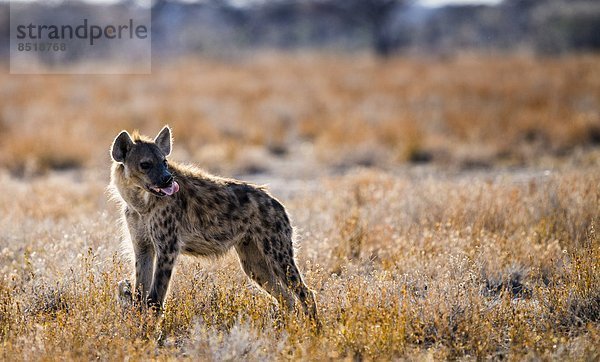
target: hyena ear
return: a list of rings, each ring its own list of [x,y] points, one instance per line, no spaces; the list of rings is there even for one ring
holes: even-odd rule
[[[123,130],[115,139],[112,145],[111,152],[111,156],[114,161],[122,163],[126,160],[125,159],[126,155],[133,146],[133,142],[128,132]]]
[[[170,130],[169,126],[164,126],[162,130],[159,133],[154,140],[155,143],[162,152],[167,156],[171,153],[172,141],[171,132],[171,128]]]

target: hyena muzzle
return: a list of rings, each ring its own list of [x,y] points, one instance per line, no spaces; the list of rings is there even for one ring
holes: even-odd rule
[[[237,253],[242,268],[247,275],[289,310],[293,309],[297,298],[306,314],[318,323],[314,294],[305,284],[295,262],[292,241],[292,228],[285,207],[264,189],[241,181],[216,177],[192,166],[184,165],[167,160],[172,148],[171,130],[166,125],[154,140],[123,130],[114,140],[111,150],[112,160],[111,185],[122,204],[124,222],[133,246],[135,257],[135,282],[133,288],[125,281],[119,284],[120,295],[128,295],[140,304],[162,309],[176,259],[181,254],[212,257],[224,254],[233,247]]]

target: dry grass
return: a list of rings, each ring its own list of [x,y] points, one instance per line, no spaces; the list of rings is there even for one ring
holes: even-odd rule
[[[562,156],[581,146],[600,143],[600,61],[596,55],[546,59],[516,56],[501,58],[467,55],[449,59],[431,60],[399,58],[383,62],[367,56],[317,55],[271,55],[237,61],[185,60],[155,65],[152,76],[115,76],[93,77],[61,76],[0,76],[0,133],[0,163],[17,174],[35,174],[53,169],[103,165],[107,162],[106,141],[122,128],[155,131],[166,121],[175,127],[181,157],[196,160],[212,170],[230,173],[262,170],[271,167],[270,158],[284,156],[309,159],[321,165],[347,168],[356,165],[393,166],[407,161],[457,165],[467,167],[491,166],[497,164],[517,166],[534,164],[547,155]]]
[[[272,55],[246,63],[223,64],[200,60],[155,68],[153,77],[46,77],[2,78],[0,155],[5,168],[0,174],[0,360],[127,359],[137,360],[394,359],[520,359],[593,360],[600,359],[600,153],[595,143],[600,85],[597,57],[564,58],[559,60],[460,58],[447,62],[397,59],[380,65],[370,58],[342,59],[312,56],[295,59]],[[297,229],[299,262],[308,282],[317,292],[324,328],[320,334],[307,327],[306,319],[281,316],[271,300],[245,278],[233,253],[216,262],[187,258],[179,262],[163,319],[121,308],[116,297],[116,283],[132,272],[121,248],[116,206],[107,201],[108,145],[118,129],[135,127],[156,132],[165,118],[175,127],[175,158],[197,162],[225,173],[268,169],[273,173],[264,177],[289,209]],[[444,165],[526,166],[518,169],[465,170]],[[432,156],[433,166],[396,167],[406,160],[421,161]],[[338,170],[341,165],[349,170],[341,174],[314,171],[319,168]],[[351,167],[372,163],[385,169]]]
[[[600,342],[600,240],[598,233],[600,190],[598,169],[583,171],[565,168],[548,175],[541,174],[445,177],[401,176],[366,170],[318,182],[319,191],[306,191],[286,200],[300,233],[299,261],[309,284],[317,290],[325,328],[319,336],[306,327],[304,319],[282,319],[269,299],[245,279],[233,254],[215,263],[185,258],[178,268],[163,321],[131,310],[121,311],[115,296],[117,280],[127,276],[129,267],[120,256],[114,208],[104,205],[102,182],[90,179],[80,182],[68,177],[39,179],[24,187],[18,179],[4,179],[2,231],[2,280],[0,288],[0,351],[4,358],[95,359],[197,357],[209,359],[364,358],[372,359],[407,358],[508,357],[518,359],[528,356],[592,360],[599,357],[597,347]]]

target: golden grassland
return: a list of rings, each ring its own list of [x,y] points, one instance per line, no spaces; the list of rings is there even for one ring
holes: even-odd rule
[[[155,65],[152,76],[98,77],[37,76],[21,77],[0,76],[0,185],[0,358],[4,360],[115,359],[201,360],[330,359],[525,359],[596,360],[600,358],[600,154],[599,146],[600,58],[592,55],[551,59],[512,56],[505,58],[465,55],[450,59],[393,59],[383,62],[364,56],[345,58],[338,55],[267,55],[243,61],[188,60]],[[272,300],[246,279],[233,252],[215,262],[184,257],[179,261],[163,318],[119,306],[115,284],[132,273],[121,244],[117,207],[107,199],[108,145],[122,127],[155,134],[166,119],[175,128],[175,159],[196,162],[213,171],[269,183],[272,191],[288,208],[296,229],[298,263],[308,284],[317,292],[323,328],[318,334],[302,316],[282,316]]]
[[[467,55],[446,59],[399,58],[382,61],[364,55],[275,55],[269,54],[236,61],[185,60],[154,64],[152,76],[18,76],[0,75],[0,133],[0,164],[18,174],[36,174],[50,169],[89,166],[103,167],[107,162],[106,143],[121,129],[139,128],[147,132],[156,132],[166,121],[174,127],[180,158],[193,159],[211,169],[227,173],[269,169],[271,156],[296,155],[321,165],[342,168],[355,165],[387,167],[408,162],[427,161],[469,167],[488,167],[492,165],[520,166],[537,163],[547,155],[561,156],[580,146],[600,143],[600,57],[591,54],[554,59],[540,59],[524,56],[499,57]]]

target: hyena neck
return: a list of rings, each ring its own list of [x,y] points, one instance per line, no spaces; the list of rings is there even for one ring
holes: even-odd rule
[[[133,185],[130,181],[128,181],[124,174],[124,166],[115,162],[112,168],[111,175],[112,183],[123,201],[130,207],[137,212],[141,214],[148,213],[155,205],[159,200],[151,195],[148,191]]]

